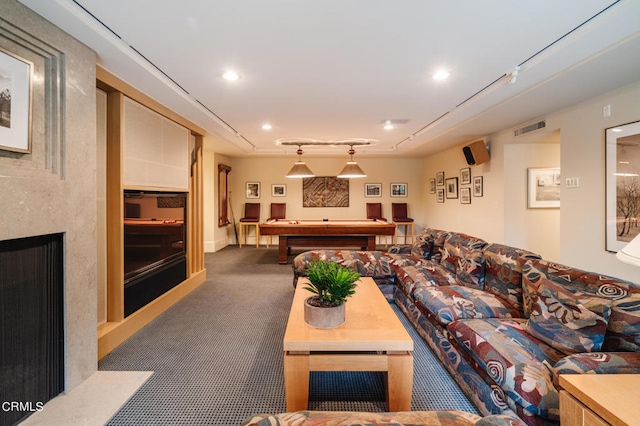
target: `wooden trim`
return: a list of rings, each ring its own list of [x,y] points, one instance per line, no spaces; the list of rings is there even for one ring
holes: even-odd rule
[[[124,230],[123,219],[124,209],[122,181],[123,167],[123,149],[122,145],[124,96],[117,92],[109,92],[107,96],[107,130],[106,163],[106,194],[107,264],[107,296],[106,305],[107,322],[119,322],[124,318]]]
[[[206,270],[201,270],[183,282],[118,323],[110,322],[103,325],[98,328],[98,359],[101,359],[147,324],[200,285],[206,280]]]
[[[169,109],[152,98],[108,72],[99,66],[96,66],[96,73],[97,87],[108,93],[113,92],[121,92],[126,96],[144,105],[167,118],[191,130],[192,133],[202,136],[207,134],[206,130]]]

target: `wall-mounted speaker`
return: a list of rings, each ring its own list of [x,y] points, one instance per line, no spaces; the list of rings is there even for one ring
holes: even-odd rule
[[[468,165],[476,165],[484,163],[489,161],[490,159],[489,153],[485,144],[484,141],[478,141],[464,147],[463,148],[463,153]]]

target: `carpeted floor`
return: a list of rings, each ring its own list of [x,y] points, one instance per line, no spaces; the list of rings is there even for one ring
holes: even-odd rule
[[[262,248],[230,246],[218,252],[206,254],[207,281],[101,360],[99,370],[154,371],[153,375],[111,419],[108,425],[238,425],[252,414],[286,412],[283,379],[282,340],[293,294],[291,266],[277,264],[277,248]],[[382,373],[311,373],[310,410],[386,411]],[[394,304],[396,311],[415,341],[412,410],[455,409],[478,413]]]

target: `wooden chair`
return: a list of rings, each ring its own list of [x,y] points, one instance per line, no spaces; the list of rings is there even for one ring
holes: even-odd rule
[[[408,217],[407,203],[392,203],[392,219],[395,224],[396,222],[396,232],[394,244],[397,244],[398,234],[399,230],[398,229],[399,226],[404,226],[404,244],[407,244],[407,234],[410,232],[411,241],[410,244],[413,244],[414,240],[414,220]]]
[[[277,220],[281,220],[286,219],[286,203],[271,203],[270,216],[267,221]],[[267,249],[272,242],[272,235],[268,235],[266,245]]]
[[[255,226],[256,234],[256,247],[259,247],[260,237],[259,228],[261,203],[245,203],[244,217],[239,220],[239,246],[242,247],[242,242],[244,237],[244,242],[246,245],[247,230],[244,228],[251,226]]]
[[[366,209],[367,219],[374,219],[374,220],[387,222],[386,218],[382,217],[382,203],[366,203]],[[386,234],[385,237],[385,248],[388,247],[388,242]]]

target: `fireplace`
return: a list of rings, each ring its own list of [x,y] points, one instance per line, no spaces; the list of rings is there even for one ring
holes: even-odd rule
[[[64,391],[64,301],[63,297],[64,269],[64,234],[52,234],[42,236],[0,241],[0,329],[1,343],[0,393],[3,405],[0,420],[0,425],[12,425],[38,410],[48,401]]]

